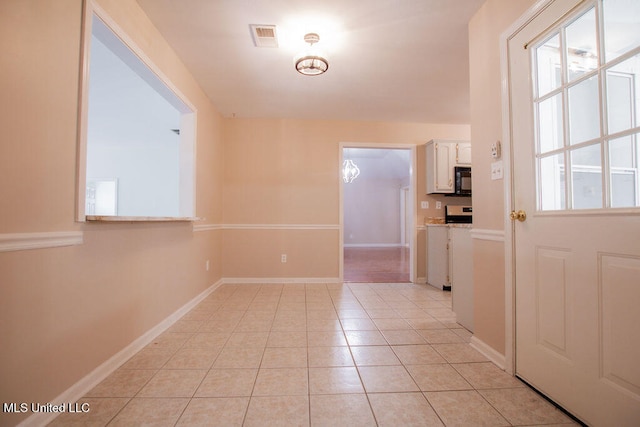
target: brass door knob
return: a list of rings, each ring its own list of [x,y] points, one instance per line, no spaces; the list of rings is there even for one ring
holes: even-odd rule
[[[525,211],[521,210],[517,211],[512,211],[510,214],[510,219],[513,221],[517,220],[521,222],[523,222],[526,220],[527,216]]]

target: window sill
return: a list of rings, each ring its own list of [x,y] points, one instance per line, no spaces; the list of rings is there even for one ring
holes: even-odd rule
[[[91,215],[87,215],[84,219],[88,222],[194,222],[203,220],[203,218],[195,217],[156,217],[134,216],[109,216]]]

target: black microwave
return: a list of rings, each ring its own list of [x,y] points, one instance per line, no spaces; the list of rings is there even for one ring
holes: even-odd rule
[[[472,184],[471,167],[464,167],[456,166],[454,169],[454,194],[458,196],[471,196],[472,192]]]

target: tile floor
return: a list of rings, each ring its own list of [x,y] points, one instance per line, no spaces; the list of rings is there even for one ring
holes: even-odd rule
[[[143,425],[174,426],[376,426],[489,426],[574,424],[571,420],[516,379],[506,374],[469,346],[470,333],[454,322],[450,295],[425,285],[399,284],[313,284],[222,285],[196,307],[87,394],[80,403],[88,402],[91,409],[87,414],[61,414],[50,426],[88,425],[131,426]]]

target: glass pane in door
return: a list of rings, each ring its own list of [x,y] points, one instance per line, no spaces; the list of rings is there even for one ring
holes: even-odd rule
[[[572,202],[574,209],[589,209],[602,208],[602,180],[601,149],[601,144],[595,144],[571,151]]]
[[[640,55],[636,55],[617,65],[608,69],[606,73],[607,95],[607,105],[608,133],[611,134],[633,128],[640,122],[640,112],[637,107],[640,100],[640,89],[638,86],[638,80],[640,76]]]
[[[559,210],[566,209],[565,169],[564,160],[564,155],[562,153],[541,158],[539,165],[539,178],[540,210]]]
[[[604,28],[605,50],[605,57],[608,62],[633,49],[640,45],[640,1],[634,0],[604,0],[603,5]]]
[[[539,153],[545,153],[557,149],[563,146],[563,139],[562,94],[560,93],[543,101],[538,104],[539,142]]]
[[[544,95],[561,86],[561,65],[560,36],[556,34],[545,42],[535,50],[537,69],[537,93],[539,97]]]
[[[568,93],[568,98],[570,141],[572,145],[600,137],[600,115],[598,85],[598,79],[596,75],[577,84],[569,88]]]
[[[639,134],[635,134],[609,141],[610,182],[611,180],[611,207],[635,207],[640,206],[639,187],[640,181],[638,172],[638,166],[640,162],[638,142]]]
[[[592,8],[566,27],[566,33],[568,80],[571,81],[579,77],[596,69],[598,65],[597,38],[595,12],[595,8]]]

